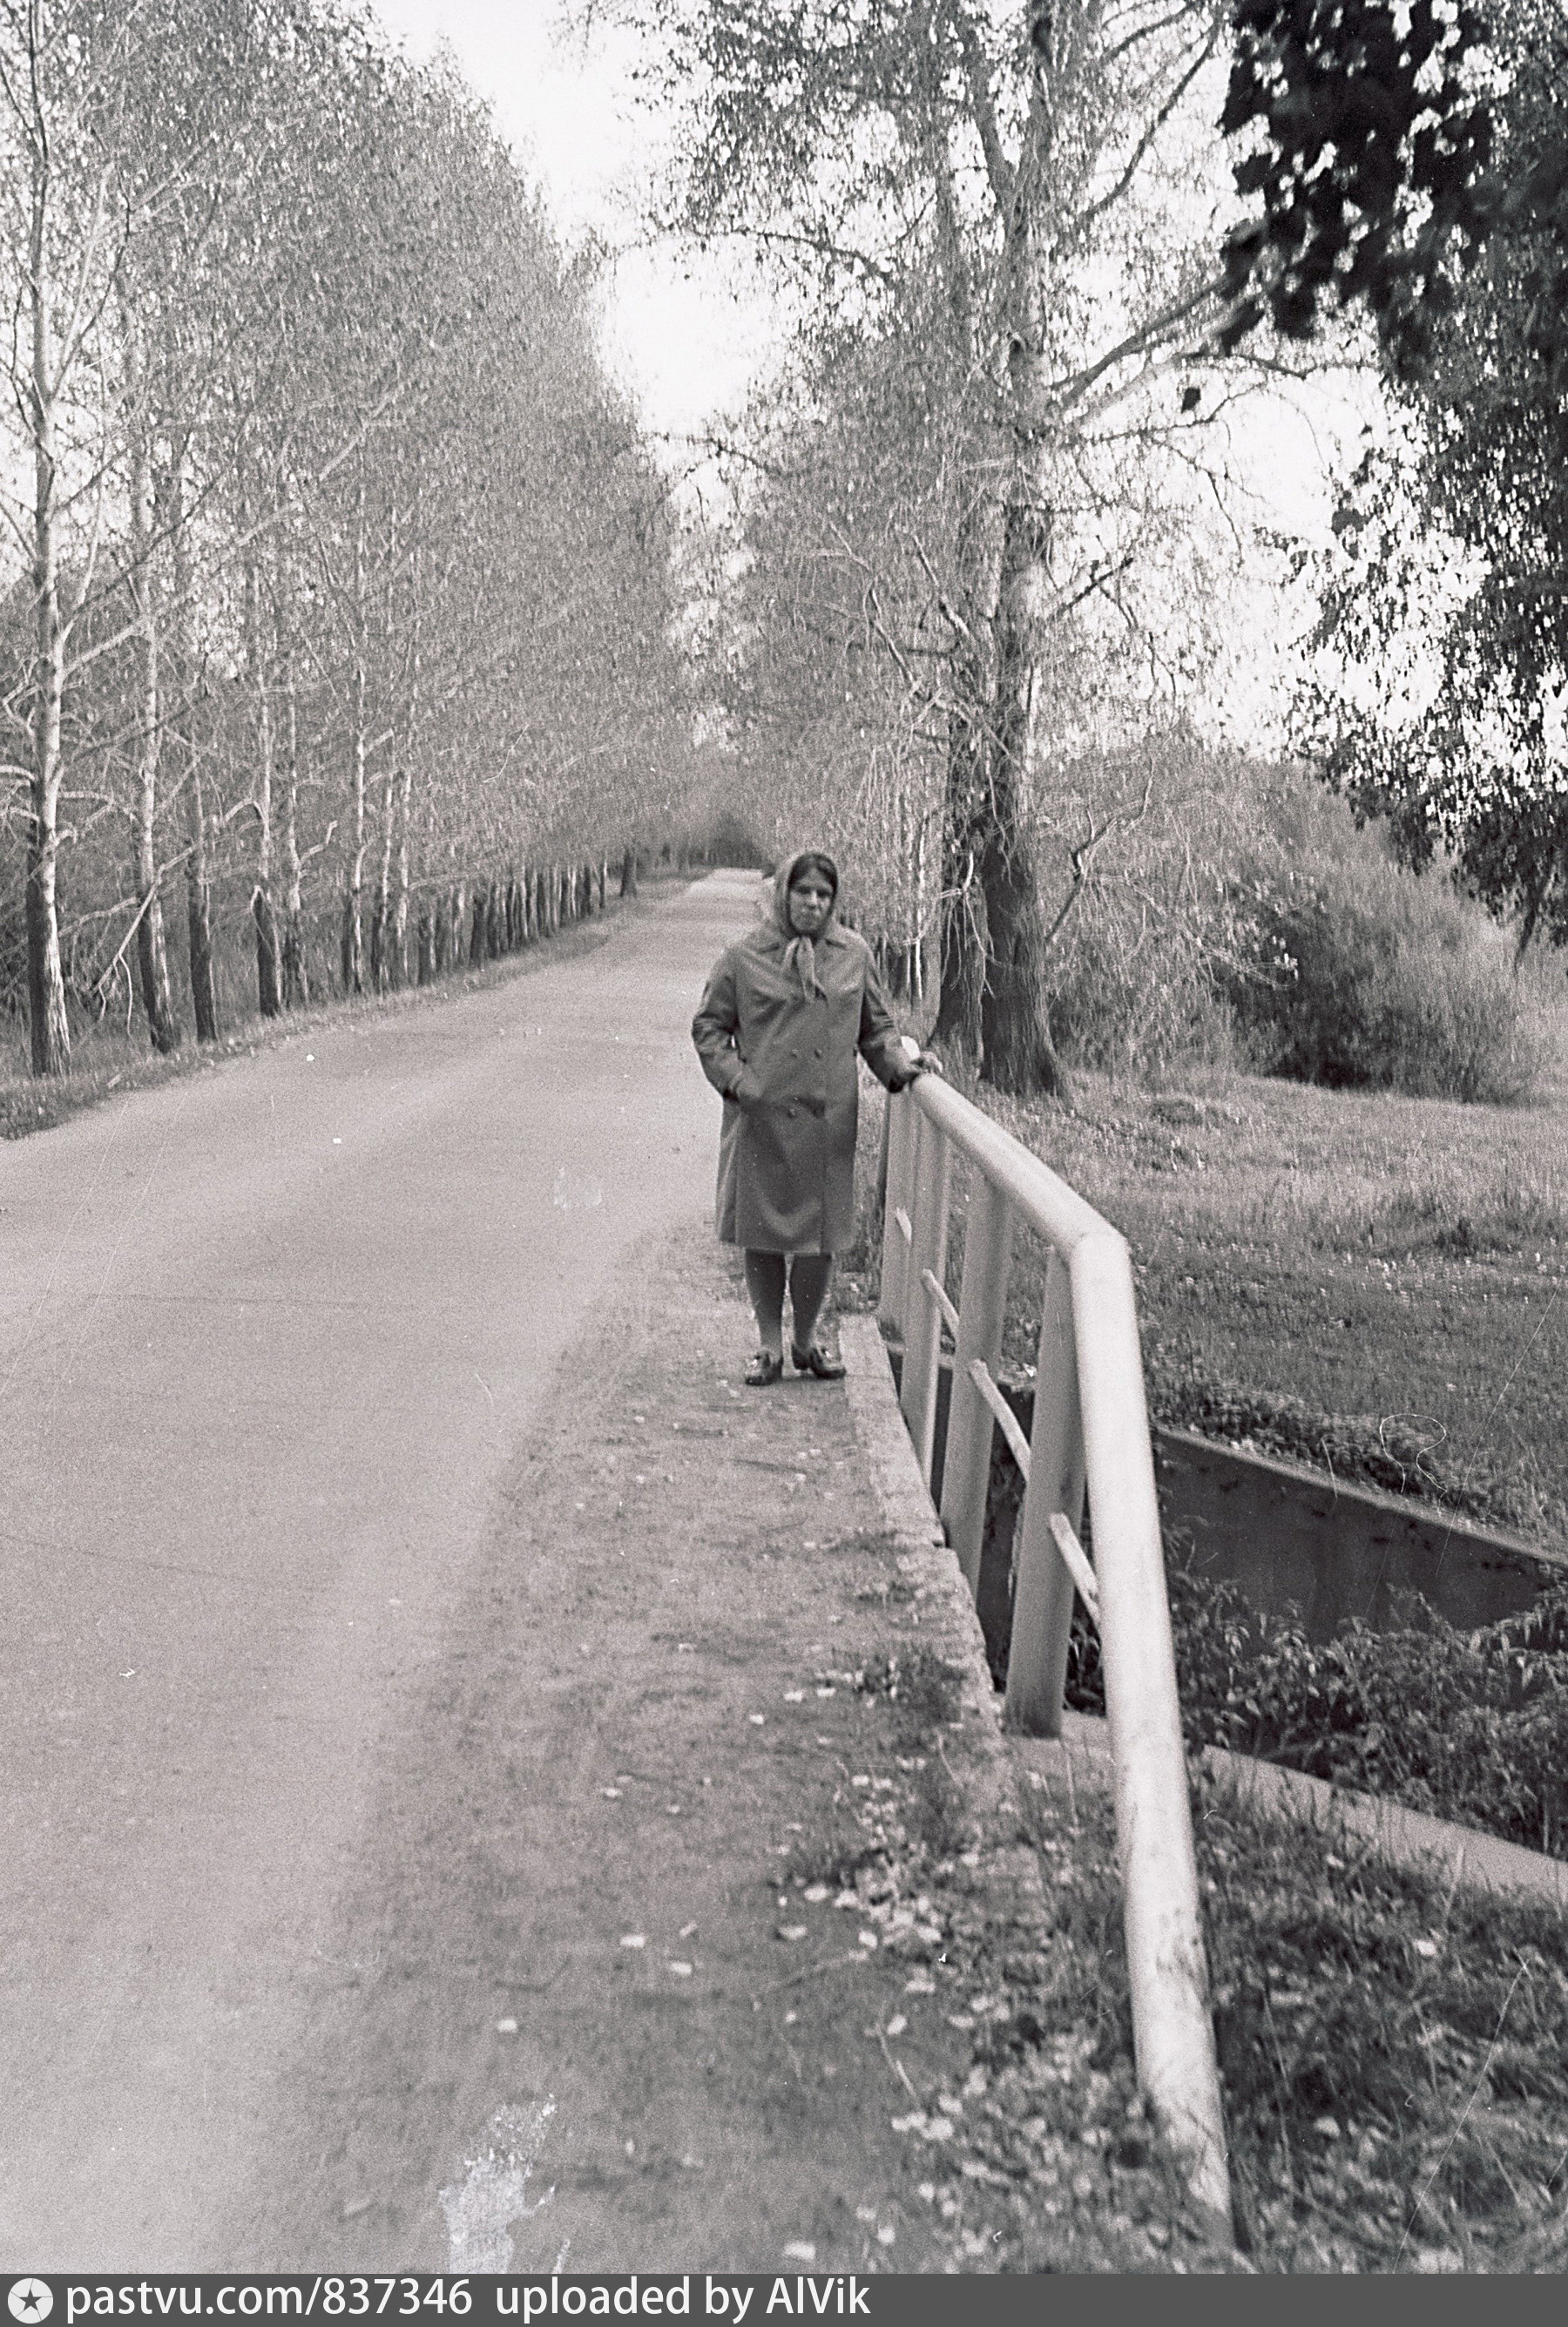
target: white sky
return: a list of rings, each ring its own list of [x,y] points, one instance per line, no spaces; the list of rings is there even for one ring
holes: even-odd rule
[[[443,40],[452,45],[466,79],[487,101],[524,170],[541,182],[552,214],[568,243],[594,233],[615,255],[606,278],[603,316],[605,350],[611,365],[638,395],[647,425],[654,433],[699,431],[711,416],[737,407],[771,341],[770,311],[744,284],[737,299],[721,261],[649,242],[639,211],[639,188],[662,157],[657,126],[634,101],[630,70],[636,53],[626,34],[596,31],[590,49],[566,28],[564,0],[369,0],[375,14],[391,35],[422,61]],[[1290,502],[1316,502],[1321,455],[1350,416],[1340,393],[1310,397],[1313,423],[1290,431],[1288,448],[1274,444],[1263,483],[1279,491],[1283,519]]]

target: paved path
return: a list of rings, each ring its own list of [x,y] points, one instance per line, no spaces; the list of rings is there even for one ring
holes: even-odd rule
[[[298,2034],[300,1983],[330,1950],[334,1905],[359,1859],[387,1736],[415,1697],[490,1524],[498,1491],[557,1372],[633,1253],[709,1203],[716,1106],[689,1049],[688,1019],[709,962],[751,913],[751,880],[713,880],[625,921],[599,952],[435,1004],[363,1014],[0,1150],[0,1547],[9,1648],[0,1727],[5,1802],[0,1892],[6,2105],[0,2132],[0,2261],[13,2267],[162,2267],[221,2263],[238,2220],[265,2236],[268,2193],[255,2187],[257,2129]]]

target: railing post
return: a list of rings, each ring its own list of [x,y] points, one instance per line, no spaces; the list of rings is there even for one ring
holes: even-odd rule
[[[887,1165],[885,1182],[881,1280],[878,1313],[879,1323],[891,1329],[901,1345],[905,1341],[910,1248],[900,1223],[899,1214],[910,1215],[916,1121],[912,1101],[907,1095],[896,1097],[890,1093],[887,1098]]]
[[[1071,1304],[1079,1330],[1082,1425],[1087,1458],[1106,1707],[1113,1757],[1116,1823],[1136,2062],[1140,2084],[1186,2170],[1192,2196],[1220,2237],[1231,2237],[1231,2203],[1167,1592],[1130,1257],[1122,1238],[1110,1231],[1083,1240],[1073,1256]]]
[[[931,1476],[940,1346],[941,1315],[922,1283],[923,1272],[929,1269],[939,1285],[944,1280],[951,1166],[951,1145],[941,1127],[919,1109],[910,1214],[913,1232],[904,1290],[905,1331],[901,1402],[924,1478]]]
[[[978,1170],[973,1173],[966,1230],[957,1354],[954,1361],[944,1463],[941,1514],[972,1597],[978,1585],[994,1432],[992,1415],[968,1371],[971,1360],[980,1358],[994,1377],[1002,1350],[1013,1238],[1013,1210],[1006,1199]]]
[[[1049,1264],[1038,1356],[1029,1481],[1020,1519],[1004,1716],[1011,1726],[1033,1735],[1058,1736],[1061,1732],[1063,1694],[1075,1588],[1050,1533],[1052,1513],[1063,1512],[1076,1531],[1081,1530],[1085,1485],[1085,1465],[1071,1287],[1067,1266],[1053,1248]]]

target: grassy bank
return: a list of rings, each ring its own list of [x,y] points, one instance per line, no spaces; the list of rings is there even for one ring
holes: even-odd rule
[[[1158,1417],[1443,1502],[1554,1544],[1568,1543],[1568,1090],[1560,1052],[1532,1105],[1508,1108],[1326,1089],[1209,1069],[1166,1092],[1087,1072],[1077,1076],[1073,1108],[972,1095],[1127,1235],[1134,1260],[1152,1408]],[[1009,1313],[1006,1362],[1020,1371],[1031,1364],[1043,1257],[1027,1239],[1020,1247]],[[957,1288],[966,1187],[958,1173],[948,1279]],[[873,1098],[866,1130],[868,1181],[881,1114]]]
[[[1560,2272],[1564,2266],[1564,2162],[1568,2157],[1568,2074],[1561,2018],[1568,2002],[1568,1924],[1553,1910],[1513,1905],[1390,1867],[1345,1837],[1266,1818],[1211,1785],[1195,1796],[1195,1823],[1239,2231],[1254,2266],[1266,2272]],[[1058,1982],[1044,2008],[1094,2041],[1087,2064],[1111,2079],[1127,2075],[1130,2027],[1109,1805],[1038,1795],[1035,1812],[1053,1909]]]
[[[1041,1870],[1045,1915],[1037,1924],[1007,1884],[994,1884],[947,1780],[944,1747],[957,1694],[925,1650],[906,1645],[854,1677],[866,1705],[856,1749],[861,1772],[841,1792],[835,1826],[809,1843],[791,1873],[801,1902],[851,1909],[909,1968],[908,1994],[938,1997],[947,2027],[964,2035],[968,2065],[934,2083],[910,2024],[920,2006],[900,2007],[880,2033],[906,2094],[893,2122],[910,2138],[913,2188],[959,2272],[1560,2272],[1568,2259],[1563,2224],[1568,2168],[1568,1920],[1393,1868],[1346,1836],[1273,1819],[1209,1781],[1194,1790],[1194,1821],[1241,2254],[1232,2257],[1205,2242],[1138,2097],[1110,1802],[1093,1789],[1025,1772],[1019,1808]]]

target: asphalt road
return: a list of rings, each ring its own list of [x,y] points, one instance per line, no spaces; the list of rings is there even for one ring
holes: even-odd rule
[[[716,1110],[686,1032],[704,973],[751,913],[751,878],[710,881],[624,921],[599,951],[433,1004],[364,1013],[0,1150],[0,1544],[8,1652],[0,1720],[5,1848],[0,1868],[4,2113],[0,2115],[0,2265],[14,2270],[221,2268],[236,2220],[262,2236],[266,2192],[253,2188],[258,2126],[275,2112],[277,2065],[291,2055],[301,1982],[331,1944],[331,1902],[352,1869],[387,1729],[434,1653],[513,1452],[629,1253],[710,1202]]]

